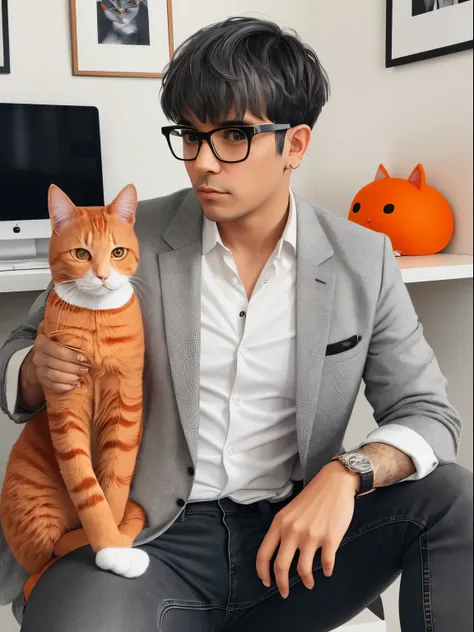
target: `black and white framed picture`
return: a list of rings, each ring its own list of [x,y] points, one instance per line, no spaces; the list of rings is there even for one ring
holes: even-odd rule
[[[70,0],[73,68],[74,75],[83,76],[150,77],[161,77],[163,69],[169,61],[174,51],[172,13],[172,0]]]
[[[473,47],[473,10],[474,0],[387,0],[386,67],[392,67],[466,50]]]
[[[0,0],[0,74],[6,74],[10,73],[9,39],[8,24],[8,15],[7,0]]]

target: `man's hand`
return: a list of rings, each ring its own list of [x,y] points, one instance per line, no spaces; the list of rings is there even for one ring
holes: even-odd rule
[[[307,589],[314,588],[314,579],[312,570],[315,554],[322,547],[322,563],[325,576],[330,577],[333,572],[336,553],[353,517],[356,492],[360,484],[360,477],[346,469],[340,462],[335,461],[325,466],[297,497],[275,516],[271,527],[263,541],[257,556],[257,573],[265,586],[270,587],[270,562],[277,548],[279,549],[274,565],[275,577],[281,596],[287,598],[289,591],[289,570],[296,553],[299,549],[298,573]]]
[[[20,378],[21,387],[20,392],[21,399],[29,408],[34,408],[40,405],[44,400],[44,392],[48,391],[61,394],[66,393],[80,386],[81,378],[88,372],[90,365],[81,353],[62,346],[48,339],[45,335],[40,333],[36,338],[33,348],[25,359],[21,367]]]

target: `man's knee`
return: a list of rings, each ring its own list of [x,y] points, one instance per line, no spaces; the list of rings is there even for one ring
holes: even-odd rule
[[[147,592],[138,580],[130,580],[102,571],[95,566],[94,552],[88,547],[79,550],[58,561],[43,576],[35,587],[25,608],[22,632],[62,632],[66,630],[104,632],[131,632],[148,632],[155,621],[156,613],[142,602]]]

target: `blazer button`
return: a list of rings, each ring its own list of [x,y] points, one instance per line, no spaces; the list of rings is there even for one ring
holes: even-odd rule
[[[192,467],[188,467],[188,472],[189,476],[193,477],[195,474],[195,469]]]
[[[177,501],[177,505],[180,507],[184,507],[185,505],[186,504],[184,499],[180,498]]]

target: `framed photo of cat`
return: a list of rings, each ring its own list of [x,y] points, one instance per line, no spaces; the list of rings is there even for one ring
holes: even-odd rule
[[[9,74],[10,72],[9,40],[8,23],[8,13],[7,0],[0,0],[0,74]]]
[[[473,48],[473,10],[474,0],[387,0],[386,43],[386,68],[392,67],[462,51]]]
[[[160,78],[174,51],[172,8],[172,0],[70,0],[73,74],[77,76],[103,76]]]

